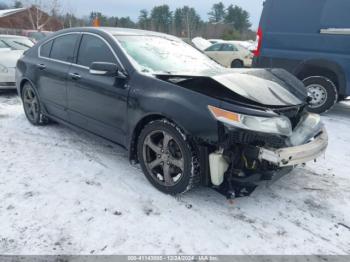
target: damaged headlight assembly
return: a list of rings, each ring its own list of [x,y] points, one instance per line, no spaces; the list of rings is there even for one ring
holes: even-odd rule
[[[208,108],[214,118],[223,123],[229,128],[235,127],[247,130],[265,133],[280,135],[288,137],[292,135],[292,125],[290,121],[287,117],[283,116],[269,117],[261,117],[242,114],[229,111],[225,110],[209,105]]]

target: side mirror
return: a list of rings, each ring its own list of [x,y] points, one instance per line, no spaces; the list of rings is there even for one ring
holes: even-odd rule
[[[115,77],[124,79],[127,77],[123,72],[119,71],[118,67],[117,65],[113,63],[101,62],[93,62],[91,65],[89,70],[90,74],[94,75],[105,76],[115,76]]]

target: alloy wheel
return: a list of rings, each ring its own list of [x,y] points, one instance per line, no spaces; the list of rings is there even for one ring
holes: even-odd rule
[[[39,110],[39,105],[37,97],[35,92],[32,87],[28,87],[24,90],[23,99],[24,107],[27,115],[30,120],[34,122],[38,119],[40,113]]]
[[[170,134],[162,130],[154,131],[147,135],[144,141],[143,146],[143,156],[147,170],[154,180],[158,183],[164,186],[173,186],[177,184],[181,179],[183,175],[184,171],[184,160],[183,153],[177,141]]]

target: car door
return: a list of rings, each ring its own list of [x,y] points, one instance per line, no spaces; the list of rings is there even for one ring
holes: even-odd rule
[[[219,51],[217,56],[220,63],[221,64],[226,67],[231,67],[231,62],[239,58],[239,52],[237,48],[232,44],[223,44],[220,51]]]
[[[41,100],[50,115],[64,120],[68,120],[67,105],[67,77],[70,66],[74,58],[74,51],[78,42],[79,34],[74,33],[60,36],[54,39],[48,41],[39,47],[39,57],[36,66],[36,86]]]
[[[128,86],[128,80],[118,78],[114,76],[94,75],[89,72],[90,65],[94,62],[105,62],[117,64],[118,68],[122,71],[122,66],[118,61],[116,54],[106,40],[100,36],[93,34],[84,33],[82,36],[77,56],[76,64],[75,62],[69,71],[68,84],[68,100],[69,116],[70,122],[94,133],[102,136],[123,145],[125,144],[126,122]]]
[[[222,44],[215,44],[211,46],[205,50],[205,54],[214,60],[218,62],[219,62],[218,59],[218,52],[220,51]]]

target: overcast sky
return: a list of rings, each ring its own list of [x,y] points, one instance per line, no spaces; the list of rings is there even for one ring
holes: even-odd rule
[[[171,8],[173,10],[184,5],[195,7],[203,19],[207,20],[207,14],[213,4],[219,2],[220,0],[128,0],[130,1],[124,0],[61,0],[66,10],[70,10],[79,15],[88,15],[92,10],[97,11],[110,16],[129,16],[133,19],[136,20],[141,9],[151,9],[154,5],[168,4]],[[262,10],[263,0],[222,0],[223,3],[227,6],[231,4],[238,5],[247,10],[251,16],[251,21],[253,25],[253,29],[257,28]],[[12,0],[8,0],[4,2],[12,3]]]

